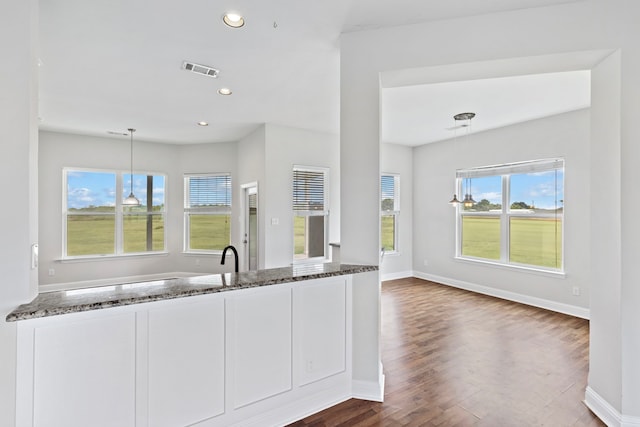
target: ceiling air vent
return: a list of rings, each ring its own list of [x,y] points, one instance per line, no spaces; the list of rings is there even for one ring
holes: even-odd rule
[[[182,67],[184,69],[196,73],[215,78],[219,75],[219,70],[212,67],[207,66],[193,63],[186,61],[184,61]]]

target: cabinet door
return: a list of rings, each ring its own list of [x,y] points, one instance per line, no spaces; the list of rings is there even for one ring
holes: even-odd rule
[[[209,298],[205,301],[189,302],[174,302],[173,306],[150,310],[148,320],[148,355],[149,425],[155,427],[189,425],[224,413],[224,298]]]
[[[281,290],[274,286],[267,289],[260,289],[240,293],[227,299],[228,328],[227,335],[230,381],[230,394],[235,409],[292,389],[291,357],[292,348],[291,339],[291,288],[285,285]]]
[[[66,319],[48,326],[36,328],[34,334],[34,383],[33,420],[36,427],[134,426],[135,419],[135,315],[131,314],[104,317],[73,322]]]
[[[294,310],[295,364],[297,369],[299,385],[303,385],[343,372],[346,368],[346,288],[345,279],[326,279],[301,283],[294,288]]]

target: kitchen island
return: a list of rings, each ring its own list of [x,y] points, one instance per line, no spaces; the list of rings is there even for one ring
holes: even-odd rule
[[[313,264],[252,272],[219,274],[122,284],[44,293],[10,313],[5,320],[18,322],[17,410],[16,418],[18,426],[180,426],[283,425],[352,397],[352,274],[376,272],[377,266],[334,264]]]

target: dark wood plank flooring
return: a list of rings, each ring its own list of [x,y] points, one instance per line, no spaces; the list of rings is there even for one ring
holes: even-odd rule
[[[293,427],[312,426],[507,426],[605,426],[583,403],[588,371],[589,323],[585,320],[413,278],[384,282],[382,286],[382,356],[386,378],[385,401],[381,403],[352,399],[292,424]]]

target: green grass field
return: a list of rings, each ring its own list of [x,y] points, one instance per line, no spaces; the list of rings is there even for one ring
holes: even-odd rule
[[[509,262],[545,267],[558,268],[562,267],[562,220],[550,218],[546,219],[534,218],[511,218],[510,229]],[[464,216],[462,223],[462,255],[495,260],[500,260],[500,217],[478,217]]]
[[[396,250],[395,245],[394,239],[395,233],[395,223],[393,215],[383,215],[381,218],[381,244],[386,252],[392,252]]]
[[[553,219],[511,218],[510,262],[554,268],[560,268],[562,264],[562,221]],[[108,215],[69,215],[67,225],[67,256],[75,256],[111,254],[115,253],[115,217]],[[500,217],[478,217],[464,216],[462,224],[462,255],[495,260],[500,260]],[[230,232],[230,217],[226,215],[191,215],[190,249],[203,250],[221,250],[229,244]],[[145,215],[124,215],[124,253],[146,252],[147,221]],[[294,255],[299,257],[304,255],[305,245],[305,217],[294,217]],[[382,216],[381,243],[387,252],[394,250],[394,222],[392,216]],[[164,251],[164,217],[160,215],[153,215],[152,251]]]
[[[67,223],[67,256],[74,256],[115,254],[115,217],[110,215],[69,215]],[[205,250],[221,250],[229,244],[230,234],[230,217],[226,215],[191,215],[190,249]],[[124,253],[147,252],[147,220],[146,215],[125,215],[123,220],[124,232]],[[152,251],[164,251],[164,216],[154,214],[152,226]]]
[[[300,256],[304,255],[305,251],[305,230],[306,218],[301,216],[294,216],[294,256]]]
[[[230,244],[230,224],[231,220],[230,215],[192,215],[190,222],[190,249],[205,250],[223,250],[226,246]]]

